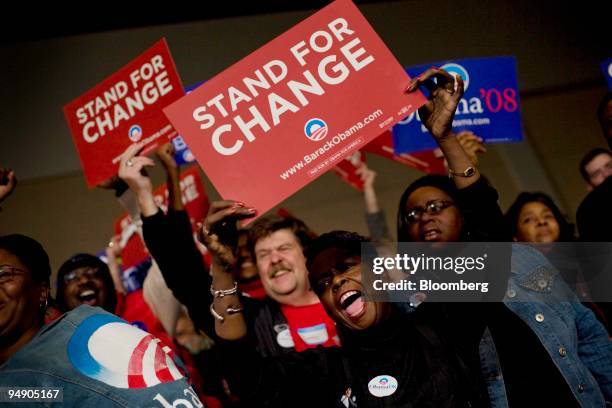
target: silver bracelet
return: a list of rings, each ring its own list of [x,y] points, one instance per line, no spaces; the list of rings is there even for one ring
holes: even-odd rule
[[[237,293],[238,289],[238,286],[236,281],[234,282],[234,286],[232,289],[224,290],[215,290],[211,285],[210,292],[214,298],[222,298],[229,295],[233,295]]]
[[[241,305],[233,305],[226,308],[225,313],[229,315],[239,313],[243,311],[243,306]],[[211,303],[210,308],[210,312],[213,317],[217,320],[218,320],[222,323],[224,322],[225,318],[225,317],[217,313],[215,309],[214,308],[214,304]]]

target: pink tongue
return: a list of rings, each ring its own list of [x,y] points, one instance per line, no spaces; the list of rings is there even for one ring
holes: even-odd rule
[[[362,309],[364,304],[363,302],[363,298],[359,296],[359,298],[355,300],[352,304],[348,306],[346,310],[347,314],[351,317],[353,317],[359,313]]]

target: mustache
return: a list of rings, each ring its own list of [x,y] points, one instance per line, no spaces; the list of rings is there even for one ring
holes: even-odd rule
[[[280,271],[285,270],[292,270],[288,265],[283,262],[280,263],[273,266],[272,267],[269,273],[269,277],[272,278],[274,278]]]

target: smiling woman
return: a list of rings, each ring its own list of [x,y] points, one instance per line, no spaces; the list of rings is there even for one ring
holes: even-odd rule
[[[30,341],[43,325],[46,306],[49,295],[49,277],[51,273],[48,256],[40,244],[31,238],[22,235],[15,234],[0,237],[0,366],[6,361],[17,351]]]
[[[101,307],[109,312],[114,313],[117,302],[117,299],[112,278],[107,265],[94,255],[86,254],[77,254],[70,258],[59,268],[57,282],[57,301],[60,308],[63,312],[69,311],[83,304]]]

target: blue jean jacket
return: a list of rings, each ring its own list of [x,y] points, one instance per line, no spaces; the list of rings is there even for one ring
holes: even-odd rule
[[[83,305],[65,314],[57,320],[42,328],[36,336],[0,367],[0,384],[4,387],[46,387],[63,390],[63,401],[43,404],[39,402],[22,403],[15,405],[20,407],[39,406],[65,407],[160,407],[203,408],[202,404],[183,374],[185,370],[180,360],[174,358],[171,351],[151,335],[98,308]]]
[[[521,318],[535,333],[564,378],[579,403],[585,407],[599,407],[612,406],[612,345],[605,329],[590,310],[581,304],[561,278],[558,272],[540,252],[529,246],[513,244],[511,276],[503,303]],[[492,339],[487,329],[480,343],[481,364],[491,400],[491,407],[508,407],[502,372]]]

